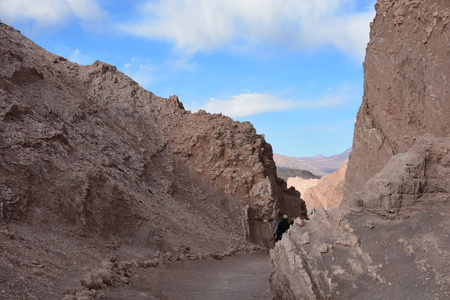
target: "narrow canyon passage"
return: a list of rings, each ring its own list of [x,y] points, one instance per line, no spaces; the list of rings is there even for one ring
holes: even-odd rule
[[[146,273],[139,276],[141,281],[140,283],[135,280],[135,284],[139,285],[139,293],[123,290],[118,295],[116,289],[107,299],[136,299],[203,300],[232,300],[236,299],[243,300],[254,299],[260,300],[273,299],[269,283],[269,253],[255,253],[238,255],[220,260],[206,260],[178,262],[166,267],[160,267],[149,270],[151,274]],[[150,285],[145,286],[145,282]]]

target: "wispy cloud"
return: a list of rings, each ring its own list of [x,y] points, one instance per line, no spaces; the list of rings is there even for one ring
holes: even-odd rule
[[[147,60],[141,60],[137,58],[132,58],[129,63],[124,65],[124,73],[140,84],[141,86],[145,87],[154,82],[155,78],[155,73],[158,68],[151,62]]]
[[[244,93],[236,96],[232,96],[227,100],[221,100],[212,98],[201,108],[211,113],[222,113],[225,115],[232,117],[240,117],[268,112],[283,111],[295,108],[299,105],[294,100],[284,100],[267,94],[249,93]]]
[[[354,8],[357,0],[330,0],[326,1],[318,0],[301,1],[295,0],[230,0],[226,1],[214,0],[198,0],[194,2],[189,0],[158,0],[148,1],[139,9],[140,15],[137,21],[119,25],[120,29],[133,35],[156,39],[161,39],[174,42],[177,48],[190,53],[201,51],[208,51],[227,46],[231,48],[236,45],[248,45],[269,44],[292,48],[314,48],[326,45],[332,45],[362,61],[367,42],[369,38],[369,22],[374,18],[374,10],[358,11]]]
[[[82,53],[79,49],[75,49],[72,53],[68,58],[70,61],[83,65],[85,65],[91,64],[95,61],[90,56]]]
[[[182,72],[186,71],[190,72],[194,72],[198,70],[198,66],[193,59],[195,55],[184,53],[180,53],[176,54],[171,52],[171,56],[166,59],[165,60],[160,62],[160,66],[161,68],[167,70],[165,71],[178,72]]]
[[[345,88],[334,94],[328,94],[321,98],[310,100],[303,100],[283,99],[270,94],[252,93],[242,93],[238,95],[232,96],[225,100],[221,100],[214,98],[210,98],[208,102],[200,108],[211,113],[220,113],[232,117],[241,117],[263,113],[284,111],[300,109],[329,108],[341,105],[349,101],[349,96],[347,92],[347,88]]]
[[[100,6],[97,0],[18,0],[0,0],[0,16],[3,21],[8,22],[18,22],[30,20],[34,22],[35,26],[39,28],[63,24],[68,18],[75,17],[82,21],[80,23],[86,23],[98,20],[104,18],[107,14]]]
[[[64,0],[69,4],[71,12],[80,19],[84,21],[92,20],[96,20],[104,17],[106,13],[104,12],[102,8],[98,5],[97,0]]]

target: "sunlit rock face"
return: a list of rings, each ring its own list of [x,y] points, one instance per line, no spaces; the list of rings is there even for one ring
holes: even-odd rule
[[[343,197],[343,193],[346,169],[347,169],[347,162],[345,162],[343,166],[331,174],[328,174],[319,179],[304,179],[299,177],[289,178],[287,182],[288,186],[291,186],[300,191],[302,199],[305,201],[308,213],[318,207],[324,207],[327,211],[340,205]]]
[[[346,177],[345,194],[349,195],[364,188],[367,181],[382,170],[392,156],[409,150],[421,136],[444,138],[450,135],[450,120],[448,113],[450,109],[448,76],[450,66],[448,46],[449,40],[448,16],[449,2],[444,0],[438,1],[379,1],[376,5],[377,15],[371,27],[370,38],[364,64],[364,90],[363,101],[358,113],[354,134],[353,147]]]
[[[448,49],[450,34],[450,1],[390,1],[380,0],[376,5],[377,14],[373,22],[364,65],[364,99],[357,116],[353,145],[345,178],[344,198],[339,208],[328,211],[320,209],[307,221],[297,221],[271,252],[271,286],[278,299],[444,299],[450,298],[450,238],[448,231],[450,216],[450,101],[450,85],[448,81],[450,74],[450,53]]]

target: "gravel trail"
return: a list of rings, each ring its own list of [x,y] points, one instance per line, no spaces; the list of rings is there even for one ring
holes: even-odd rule
[[[141,285],[145,282],[151,282],[151,287],[146,286],[146,292],[132,295],[131,296],[130,291],[118,295],[116,290],[112,299],[132,299],[190,300],[235,300],[233,299],[246,300],[252,299],[259,300],[268,300],[273,298],[268,280],[269,276],[269,254],[265,253],[248,254],[238,255],[220,260],[206,260],[179,262],[169,266],[154,268],[151,275],[145,274],[147,278],[142,278]]]

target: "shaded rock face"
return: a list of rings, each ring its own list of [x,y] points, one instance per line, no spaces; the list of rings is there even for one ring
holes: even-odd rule
[[[70,224],[83,233],[124,240],[161,250],[188,245],[195,251],[213,252],[249,240],[266,246],[271,236],[269,222],[280,208],[293,201],[298,209],[289,213],[296,216],[305,215],[304,204],[298,194],[293,196],[277,179],[271,148],[249,123],[239,123],[221,115],[211,115],[201,111],[193,114],[185,110],[176,96],[165,99],[157,97],[108,64],[97,62],[89,66],[80,66],[47,52],[7,25],[0,23],[0,183],[1,217],[3,221],[24,220],[34,225]]]
[[[449,99],[450,54],[448,47],[450,36],[450,1],[393,1],[379,0],[376,6],[377,14],[371,27],[371,39],[368,45],[365,64],[365,91],[362,104],[357,116],[353,145],[345,178],[344,196],[340,207],[329,211],[320,210],[308,221],[297,221],[271,252],[271,286],[278,299],[446,299],[450,297],[449,249],[450,241],[448,230],[450,215],[450,129],[449,124],[450,108]]]
[[[310,172],[310,171],[298,169],[294,169],[282,168],[277,167],[277,174],[279,178],[281,178],[286,181],[290,178],[299,177],[305,179],[318,179],[319,177]]]
[[[308,212],[314,208],[323,207],[327,210],[329,210],[339,206],[343,197],[343,193],[346,169],[347,169],[347,162],[334,173],[326,175],[319,180],[315,179],[304,180],[298,177],[289,179],[288,184],[301,192],[302,198],[305,201]]]

